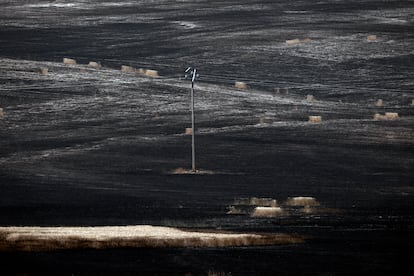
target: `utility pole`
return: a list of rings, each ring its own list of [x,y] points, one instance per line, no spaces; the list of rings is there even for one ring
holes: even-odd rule
[[[196,172],[195,155],[195,124],[194,105],[194,83],[197,76],[197,70],[190,67],[188,67],[185,72],[186,73],[190,72],[191,80],[191,112],[192,132],[192,172],[194,173]],[[187,78],[187,74],[185,77]]]

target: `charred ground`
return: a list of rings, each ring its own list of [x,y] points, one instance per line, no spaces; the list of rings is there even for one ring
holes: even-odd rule
[[[76,1],[67,2],[27,1],[23,4],[1,0],[0,53],[0,107],[4,109],[0,134],[0,225],[120,225],[143,224],[256,232],[285,232],[302,234],[312,237],[303,245],[271,247],[215,249],[117,250],[2,254],[2,264],[12,271],[109,271],[144,271],[148,273],[206,273],[210,271],[241,273],[329,273],[364,274],[370,272],[394,272],[409,267],[413,236],[413,96],[413,6],[411,2],[391,1],[323,1],[316,4],[311,1],[215,1],[163,1],[147,4],[142,2]],[[252,218],[247,215],[227,215],[227,211],[237,198],[270,197],[282,202],[292,196],[313,196],[321,203],[320,210],[306,214],[296,210],[276,218]],[[189,83],[178,78],[189,64],[199,67],[200,78],[196,85],[197,165],[215,173],[204,175],[176,175],[171,172],[180,167],[191,167],[190,137],[182,133],[190,126],[189,101]],[[122,64],[159,70],[161,77],[156,79],[118,71]],[[98,70],[82,65],[67,66],[61,63],[63,57],[75,58],[80,63],[99,61],[104,67]],[[376,112],[399,112],[399,120],[379,121],[372,119]],[[244,81],[251,87],[243,92],[231,87],[236,80]],[[308,115],[322,115],[320,124],[307,123]],[[11,267],[8,262],[20,259],[27,267]],[[296,38],[303,39],[303,43],[290,46],[284,41]],[[43,77],[36,70],[46,66],[50,73]],[[316,101],[306,102],[306,94],[314,94]],[[366,41],[370,34],[378,35],[375,42]],[[384,99],[383,107],[375,106],[377,99]]]

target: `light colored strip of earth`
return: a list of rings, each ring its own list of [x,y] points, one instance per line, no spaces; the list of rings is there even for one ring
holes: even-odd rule
[[[184,230],[175,228],[144,225],[137,226],[110,226],[88,227],[0,227],[0,251],[46,251],[68,249],[75,249],[90,248],[99,249],[129,247],[144,248],[191,247],[222,247],[275,245],[296,243],[300,243],[304,242],[304,238],[299,236],[286,234],[264,234],[221,232],[210,231]]]

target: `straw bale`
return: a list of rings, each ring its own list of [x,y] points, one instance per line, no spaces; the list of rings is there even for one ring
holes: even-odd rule
[[[386,112],[385,114],[385,118],[389,120],[394,120],[399,118],[399,117],[398,113],[392,112]]]
[[[313,102],[315,99],[313,95],[307,95],[306,99],[308,103],[309,102]]]
[[[297,39],[286,40],[286,44],[289,45],[295,45],[300,43],[301,42],[300,39],[296,38]]]
[[[234,86],[236,87],[234,88],[241,89],[247,89],[247,84],[245,82],[237,81],[236,81]]]
[[[101,68],[101,65],[99,63],[92,61],[90,61],[88,65],[90,67],[97,68]]]
[[[66,64],[70,65],[74,65],[76,64],[76,60],[69,58],[63,58],[63,63]]]
[[[322,117],[320,116],[309,116],[309,122],[314,123],[318,123],[322,121]]]
[[[38,71],[40,75],[47,75],[48,73],[48,68],[45,68],[43,67],[38,69],[40,70]]]
[[[251,215],[253,217],[275,217],[280,215],[284,212],[283,211],[280,207],[256,207],[253,211]]]
[[[375,35],[369,35],[368,37],[367,35],[367,40],[370,41],[376,41],[377,40],[377,36]]]
[[[136,72],[135,71],[135,69],[134,68],[130,66],[122,65],[121,68],[121,72],[130,73]]]
[[[185,130],[185,134],[188,135],[192,135],[193,133],[193,132],[192,128],[186,128]]]
[[[320,205],[318,201],[313,197],[290,197],[292,198],[288,198],[286,202],[286,205],[291,206],[318,206]]]
[[[385,116],[378,113],[377,112],[374,116],[374,119],[377,120],[381,120],[385,119]]]
[[[159,76],[158,71],[149,69],[145,70],[145,75],[151,77],[157,77]]]
[[[383,105],[383,100],[382,99],[378,99],[375,105],[378,107],[382,107]]]
[[[4,117],[4,112],[3,108],[0,108],[0,119]]]

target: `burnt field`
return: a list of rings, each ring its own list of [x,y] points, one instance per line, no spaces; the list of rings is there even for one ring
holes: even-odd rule
[[[410,1],[179,1],[10,1],[0,0],[0,106],[4,113],[0,119],[0,226],[99,226],[152,225],[199,231],[233,231],[239,233],[284,233],[304,237],[304,243],[260,246],[215,247],[79,249],[38,252],[0,252],[1,268],[11,274],[57,272],[65,274],[108,272],[116,273],[231,275],[269,274],[342,275],[391,274],[412,269],[414,242],[414,93],[414,34],[413,29],[414,3]],[[196,66],[200,75],[195,84],[196,145],[197,167],[205,173],[184,175],[179,168],[191,169],[191,136],[184,133],[191,126],[190,107],[190,81],[182,79],[187,66]],[[158,71],[159,77],[120,71],[121,65]],[[274,213],[260,213],[254,208],[263,205],[273,208]],[[294,204],[293,197],[306,197],[308,204]],[[63,57],[76,59],[77,65],[62,64]],[[234,88],[235,81],[246,82],[247,89]],[[321,122],[308,122],[308,116],[321,116]],[[373,117],[377,114],[398,113],[398,118],[381,116]],[[86,65],[92,60],[103,66],[96,68]],[[39,68],[48,68],[48,74],[40,75]]]

